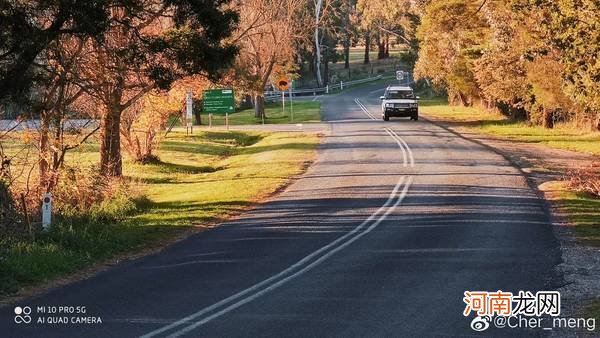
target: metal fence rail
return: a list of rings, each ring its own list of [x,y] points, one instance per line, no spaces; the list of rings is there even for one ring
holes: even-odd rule
[[[342,90],[347,87],[379,80],[383,78],[382,74],[377,76],[363,79],[343,82],[343,80],[336,84],[330,85],[323,87],[303,89],[296,89],[291,91],[292,97],[293,96],[306,96],[311,95],[315,96],[329,93],[336,90]],[[274,90],[270,91],[265,91],[265,100],[275,100],[281,98],[282,92],[283,91]],[[288,94],[290,91],[286,91],[285,94]]]

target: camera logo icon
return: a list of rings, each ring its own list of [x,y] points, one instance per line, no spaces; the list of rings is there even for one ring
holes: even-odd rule
[[[32,318],[30,317],[32,311],[30,307],[28,306],[22,307],[18,306],[14,308],[15,317],[14,319],[15,323],[20,324],[27,324],[31,323]]]

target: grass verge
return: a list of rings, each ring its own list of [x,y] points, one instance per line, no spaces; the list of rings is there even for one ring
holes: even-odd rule
[[[556,202],[560,207],[560,212],[565,214],[569,222],[569,225],[577,238],[582,244],[596,247],[600,247],[600,199],[595,198],[586,193],[580,193],[571,191],[568,187],[566,182],[558,181],[545,183],[543,190],[548,191],[547,197]]]
[[[559,124],[553,129],[547,129],[537,126],[530,126],[523,122],[513,121],[498,113],[488,112],[472,107],[462,107],[450,106],[445,99],[428,99],[420,102],[420,109],[422,113],[445,121],[452,126],[475,132],[489,134],[517,141],[543,144],[554,148],[588,153],[600,156],[600,133],[589,132],[569,125]]]
[[[293,120],[288,98],[286,96],[286,102],[285,111],[282,107],[281,102],[270,102],[266,104],[265,111],[266,118],[264,124],[282,124],[308,122],[318,122],[321,120],[320,107],[320,102],[316,101],[304,101],[294,100],[293,105]],[[262,124],[262,119],[254,117],[254,109],[246,109],[228,115],[230,125],[239,125]],[[225,115],[221,116],[213,115],[212,125],[225,125]],[[202,123],[208,124],[208,117],[204,114]]]
[[[139,165],[126,162],[124,172],[141,193],[139,197],[118,196],[84,219],[64,219],[47,234],[40,234],[33,240],[12,240],[0,237],[0,297],[13,294],[23,287],[37,285],[91,266],[109,258],[158,246],[202,224],[219,220],[243,210],[275,192],[292,177],[301,173],[313,157],[318,140],[316,135],[292,133],[201,132],[191,136],[174,133],[165,140],[158,154],[163,162],[150,165]]]

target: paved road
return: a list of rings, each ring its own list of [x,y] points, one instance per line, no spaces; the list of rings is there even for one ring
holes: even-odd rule
[[[500,155],[425,121],[392,120],[386,124],[377,117],[377,88],[369,87],[339,95],[322,98],[328,133],[315,164],[307,173],[276,198],[236,220],[194,236],[158,254],[119,265],[91,279],[54,290],[43,296],[16,305],[85,306],[88,315],[101,316],[103,324],[73,325],[13,324],[13,307],[1,309],[0,326],[5,336],[145,336],[247,336],[296,337],[335,336],[344,337],[389,336],[474,335],[469,325],[472,317],[463,317],[463,294],[465,290],[508,291],[553,289],[552,269],[559,261],[559,251],[542,203],[528,185],[524,177]],[[485,334],[517,334],[514,330],[495,331],[491,328]]]

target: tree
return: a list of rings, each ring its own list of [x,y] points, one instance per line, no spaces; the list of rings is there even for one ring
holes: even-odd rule
[[[323,86],[323,83],[321,71],[321,49],[322,39],[319,38],[320,27],[320,23],[322,15],[323,5],[323,0],[314,0],[315,23],[314,28],[314,35],[315,53],[316,59],[315,57],[316,70],[317,84],[319,87]]]
[[[491,30],[488,42],[482,52],[482,56],[474,61],[474,69],[475,77],[487,102],[488,107],[498,106],[502,112],[514,118],[526,118],[525,113],[532,100],[531,84],[527,77],[528,60],[524,56],[533,42],[525,29],[523,21],[514,19],[514,15],[509,4],[501,2],[488,2],[482,7],[481,11]]]
[[[513,0],[512,3],[519,12],[525,17],[531,18],[534,22],[536,29],[532,31],[534,37],[543,41],[556,52],[560,51],[560,61],[564,66],[564,72],[562,76],[566,93],[579,104],[584,106],[588,114],[592,116],[594,127],[600,130],[600,63],[596,60],[600,52],[600,35],[596,32],[600,31],[600,6],[597,1],[593,0],[570,1],[566,0],[551,1],[545,0],[538,1],[528,0]]]
[[[39,167],[39,188],[44,192],[51,192],[58,183],[60,170],[63,166],[67,151],[77,148],[99,129],[91,123],[91,105],[86,105],[91,98],[85,96],[82,88],[77,86],[73,80],[72,72],[83,50],[82,41],[76,38],[66,36],[53,41],[42,54],[43,58],[39,58],[35,65],[42,78],[47,79],[43,82],[35,82],[32,92],[37,93],[32,100],[30,108],[30,115],[32,119],[39,119],[38,139]],[[70,123],[70,118],[88,118],[88,123],[80,124]]]
[[[450,0],[442,2],[431,2],[426,6],[422,21],[417,33],[420,43],[419,56],[415,68],[416,78],[430,78],[433,84],[447,89],[451,100],[458,102],[464,105],[470,105],[482,96],[474,74],[474,61],[480,57],[482,53],[483,44],[488,40],[489,28],[474,2],[462,0]]]
[[[52,43],[65,36],[93,37],[99,38],[108,26],[108,11],[115,1],[111,0],[82,1],[64,0],[30,1],[2,0],[0,4],[0,99],[6,98],[9,94],[18,95],[28,91],[29,87],[38,75],[33,64],[37,57]]]
[[[296,53],[295,44],[298,40],[305,39],[307,31],[312,27],[300,14],[306,3],[299,0],[244,0],[235,3],[240,10],[240,22],[235,40],[240,44],[242,52],[236,61],[235,76],[239,81],[252,95],[254,99],[255,117],[260,118],[265,116],[264,103],[264,91],[274,73],[284,74],[294,68],[293,60]]]
[[[86,39],[85,44],[85,52],[75,73],[79,84],[88,94],[100,103],[101,129],[100,145],[101,159],[101,174],[108,176],[120,176],[122,172],[122,164],[120,134],[120,126],[122,113],[142,97],[153,90],[167,90],[175,80],[193,74],[199,74],[215,80],[220,77],[223,69],[229,67],[237,52],[237,47],[223,41],[231,35],[237,20],[237,13],[223,7],[224,1],[207,3],[188,0],[138,0],[127,3],[126,7],[113,8],[111,12],[111,25],[102,40]]]
[[[176,117],[181,106],[182,102],[175,97],[164,93],[156,92],[152,92],[147,94],[141,99],[124,111],[121,126],[121,134],[125,141],[125,148],[136,162],[143,164],[159,162],[159,159],[154,152],[158,145],[166,125],[169,117]]]
[[[356,11],[355,9],[356,5],[355,0],[343,0],[339,6],[341,14],[340,16],[342,21],[341,38],[343,47],[344,61],[344,69],[350,69],[350,49],[352,42],[353,37],[357,35],[357,31],[356,28],[357,24],[356,19]]]
[[[405,0],[400,1],[388,0],[357,0],[357,9],[361,15],[361,24],[364,29],[374,33],[378,49],[378,59],[389,58],[389,41],[390,35],[395,36],[410,45],[410,40],[414,39],[414,15],[411,13],[412,9],[412,5],[411,1]]]
[[[314,47],[312,51],[315,68],[315,73],[318,87],[329,84],[329,63],[338,61],[339,55],[337,51],[337,47],[341,40],[344,45],[344,51],[349,59],[349,51],[351,34],[350,21],[351,1],[345,0],[326,0],[319,3],[315,2],[315,6],[314,11],[320,13],[314,24],[314,32],[312,44]],[[321,10],[317,10],[317,6],[321,6]],[[321,64],[323,67],[321,71]]]

